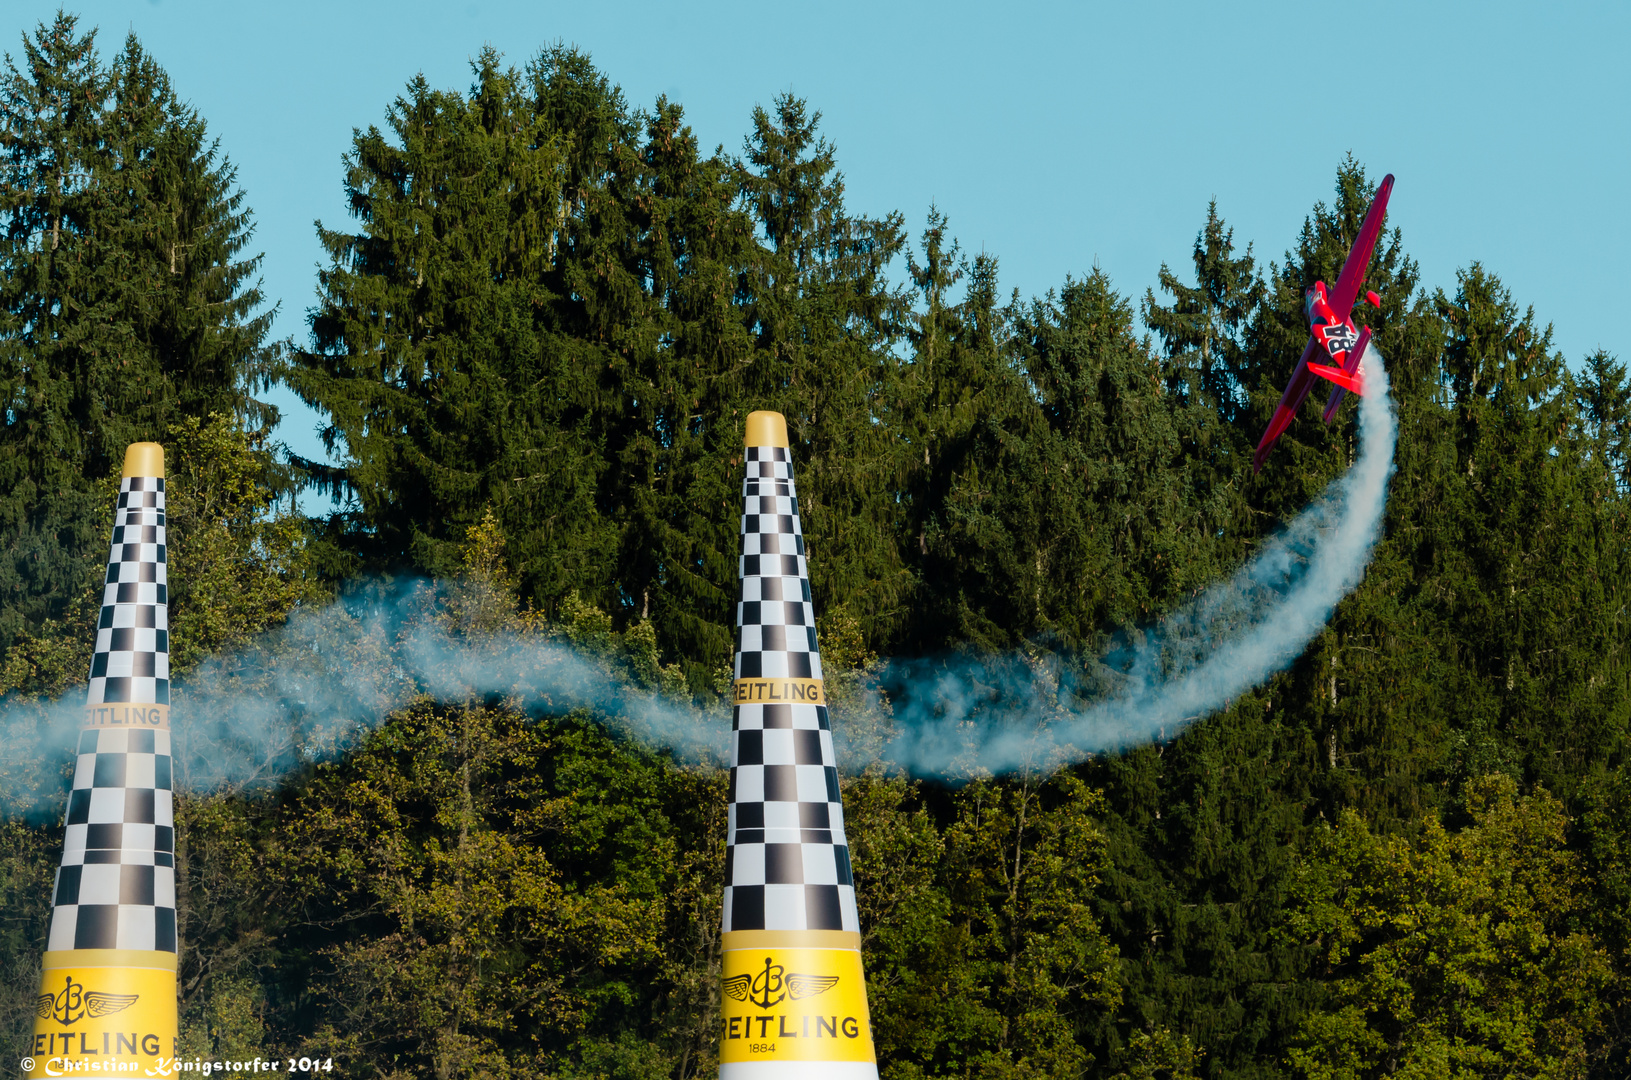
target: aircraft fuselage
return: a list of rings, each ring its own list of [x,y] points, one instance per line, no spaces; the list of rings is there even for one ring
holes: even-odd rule
[[[1313,287],[1305,291],[1305,314],[1308,319],[1312,335],[1336,367],[1346,367],[1347,354],[1359,339],[1359,332],[1350,317],[1339,319],[1329,305],[1325,282],[1317,281]]]

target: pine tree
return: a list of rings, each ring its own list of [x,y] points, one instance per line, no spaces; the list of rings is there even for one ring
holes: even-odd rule
[[[740,400],[742,382],[754,359],[754,343],[738,307],[738,280],[759,252],[750,218],[737,200],[737,179],[730,163],[716,155],[704,160],[679,107],[661,98],[646,122],[641,154],[644,193],[632,209],[641,238],[640,251],[653,301],[651,324],[622,374],[621,397],[628,403],[614,441],[618,456],[613,496],[626,524],[619,568],[629,618],[650,619],[664,652],[682,659],[694,687],[708,687],[732,653],[739,522],[740,417],[753,406]]]
[[[1455,297],[1438,292],[1434,301],[1446,328],[1445,375],[1451,402],[1450,427],[1457,483],[1439,513],[1454,532],[1445,536],[1438,558],[1468,584],[1431,605],[1459,647],[1456,665],[1461,682],[1451,713],[1468,746],[1457,765],[1467,774],[1498,770],[1491,754],[1511,755],[1511,767],[1572,798],[1580,776],[1625,738],[1627,713],[1610,688],[1624,663],[1623,626],[1612,614],[1622,606],[1627,582],[1623,566],[1624,525],[1592,480],[1587,463],[1592,448],[1571,437],[1580,427],[1560,355],[1550,348],[1551,328],[1537,326],[1532,308],[1521,315],[1499,280],[1475,263],[1461,277]]]
[[[1133,310],[1099,271],[1082,282],[1067,282],[1056,299],[1033,304],[1029,313],[1016,319],[1019,352],[1059,448],[1048,456],[1067,477],[1048,487],[1075,491],[1074,498],[1102,567],[1095,575],[1102,598],[1091,605],[1061,597],[1056,603],[1077,620],[1077,640],[1090,640],[1093,627],[1127,627],[1152,619],[1174,597],[1186,594],[1218,573],[1211,539],[1231,522],[1230,495],[1211,473],[1203,432],[1217,427],[1216,412],[1207,401],[1168,392],[1171,372],[1132,331]],[[1057,572],[1052,581],[1057,589],[1083,588],[1081,572]]]
[[[79,34],[75,17],[63,14],[24,39],[21,64],[8,56],[0,87],[0,383],[7,403],[0,434],[0,648],[55,615],[87,584],[100,559],[106,524],[96,485],[119,468],[128,442],[161,438],[169,423],[219,410],[267,424],[276,416],[250,396],[271,360],[264,343],[271,313],[254,314],[263,298],[250,281],[258,259],[239,259],[251,230],[231,166],[207,138],[204,121],[180,104],[164,73],[132,37],[110,66],[98,58],[93,32]]]
[[[1153,291],[1147,292],[1143,307],[1145,321],[1162,339],[1168,359],[1176,363],[1183,377],[1174,380],[1174,391],[1204,394],[1225,421],[1233,421],[1244,402],[1240,394],[1245,366],[1243,333],[1264,294],[1264,285],[1257,276],[1250,246],[1242,257],[1234,258],[1233,232],[1218,215],[1215,200],[1209,204],[1207,222],[1197,236],[1193,255],[1197,285],[1186,286],[1163,264],[1158,276],[1162,291],[1174,296],[1171,306],[1157,305]]]
[[[845,206],[843,176],[836,170],[836,151],[818,132],[820,117],[801,99],[783,93],[770,111],[757,107],[736,170],[741,194],[765,242],[741,282],[743,319],[755,337],[756,359],[741,385],[746,407],[775,409],[786,414],[794,447],[806,541],[820,555],[810,561],[818,611],[843,598],[873,641],[882,641],[901,619],[910,581],[894,543],[898,529],[896,444],[884,419],[896,390],[898,364],[891,350],[902,334],[906,297],[888,281],[887,267],[904,249],[902,218],[895,212],[879,220],[852,215]]]
[[[907,335],[914,349],[888,422],[902,443],[901,477],[909,516],[902,524],[901,548],[917,579],[903,643],[913,650],[931,651],[974,642],[999,648],[1040,627],[1038,612],[1031,610],[1017,621],[1008,617],[1013,603],[1035,603],[1035,588],[1015,595],[1007,587],[1033,563],[1027,542],[1031,510],[1024,484],[1010,489],[1000,481],[1006,471],[1021,469],[1033,438],[1043,437],[1041,416],[1022,369],[998,341],[1007,334],[1007,314],[997,305],[998,269],[996,258],[984,254],[962,262],[945,217],[932,208],[921,239],[923,263],[911,258],[909,266],[921,309]],[[967,289],[962,302],[953,302],[950,292],[966,279]]]
[[[1585,455],[1610,485],[1621,495],[1631,490],[1631,405],[1631,384],[1627,380],[1626,366],[1604,350],[1597,350],[1586,358],[1580,375],[1570,379],[1576,407],[1583,425],[1579,435],[1589,447]]]
[[[525,596],[551,612],[573,592],[627,624],[653,619],[662,646],[687,658],[693,683],[704,687],[730,648],[728,587],[734,577],[736,457],[740,434],[737,388],[753,347],[736,307],[738,282],[756,247],[728,163],[703,159],[678,107],[660,100],[652,114],[635,112],[583,53],[558,47],[540,54],[525,70],[505,69],[490,50],[478,59],[469,96],[434,91],[419,78],[389,112],[389,135],[373,128],[356,136],[346,184],[360,232],[323,231],[333,264],[322,275],[323,302],[312,321],[314,349],[298,355],[289,380],[303,397],[331,417],[325,438],[346,464],[323,478],[359,502],[345,542],[371,565],[450,573],[464,532],[491,510],[506,533]]]

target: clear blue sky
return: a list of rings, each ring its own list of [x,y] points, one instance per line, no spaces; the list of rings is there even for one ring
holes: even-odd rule
[[[1480,260],[1555,329],[1555,342],[1572,363],[1600,345],[1631,359],[1609,328],[1626,316],[1630,85],[1631,3],[1371,3],[1340,8],[1268,3],[724,3],[446,2],[230,4],[197,0],[98,0],[68,7],[99,28],[106,53],[133,30],[219,137],[255,212],[267,297],[282,304],[275,333],[302,341],[320,256],[313,220],[344,226],[341,162],[353,128],[380,123],[391,100],[416,72],[438,87],[466,89],[471,58],[488,43],[518,64],[557,39],[584,48],[636,106],[665,94],[681,103],[704,146],[739,151],[752,107],[790,90],[823,112],[823,132],[837,147],[852,210],[874,214],[901,209],[916,234],[932,201],[946,213],[965,250],[998,254],[1005,288],[1036,295],[1098,264],[1125,294],[1141,297],[1164,261],[1189,279],[1191,246],[1213,196],[1241,246],[1279,260],[1315,201],[1329,199],[1337,164],[1350,149],[1374,176],[1397,174],[1391,214],[1428,286],[1454,290],[1456,269]],[[55,13],[55,2],[12,0],[0,22],[1,45],[15,57],[22,32]],[[284,439],[312,454],[315,417],[284,396]]]

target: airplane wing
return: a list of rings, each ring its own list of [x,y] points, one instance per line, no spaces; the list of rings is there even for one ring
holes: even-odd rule
[[[1380,184],[1361,225],[1360,230],[1335,286],[1329,296],[1328,303],[1339,320],[1347,320],[1359,294],[1369,262],[1382,227],[1388,200],[1394,181],[1392,174],[1387,174]]]
[[[1275,443],[1294,418],[1297,410],[1313,388],[1314,377],[1309,370],[1311,359],[1318,353],[1323,354],[1315,338],[1310,337],[1266,431],[1253,457],[1253,473],[1259,471]]]
[[[1342,367],[1344,373],[1357,377],[1358,368],[1371,339],[1371,331],[1369,327],[1361,328],[1360,335],[1356,343],[1346,354]],[[1343,383],[1337,383],[1332,390],[1322,417],[1324,423],[1328,424],[1336,412],[1347,391]],[[1354,391],[1363,394],[1362,386]]]

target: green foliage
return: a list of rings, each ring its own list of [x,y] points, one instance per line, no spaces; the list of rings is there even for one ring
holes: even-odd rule
[[[0,984],[0,1051],[19,1058],[29,1052],[41,969],[40,958],[51,912],[56,866],[61,854],[54,821],[49,828],[10,819],[0,823],[0,971],[5,978]]]
[[[1131,1034],[1119,1060],[1126,1067],[1109,1080],[1198,1080],[1196,1069],[1200,1067],[1204,1053],[1193,1046],[1185,1036],[1173,1034],[1165,1028],[1152,1032],[1136,1031]]]
[[[230,164],[208,138],[203,120],[180,102],[165,74],[132,37],[109,65],[95,51],[94,33],[79,34],[74,16],[62,14],[25,37],[20,62],[8,56],[0,83],[0,396],[0,649],[9,649],[20,634],[45,632],[46,619],[62,620],[100,560],[107,533],[100,481],[117,474],[128,442],[161,439],[170,423],[220,410],[263,424],[277,417],[249,396],[254,384],[269,372],[270,352],[263,343],[271,321],[252,279],[259,258],[241,258],[252,228]]]
[[[176,583],[170,591],[171,672],[181,680],[201,658],[240,646],[271,627],[282,623],[293,609],[320,596],[308,549],[304,520],[287,504],[279,505],[278,474],[261,433],[246,431],[231,418],[214,412],[204,419],[189,416],[167,431],[167,536],[174,554],[168,562]]]
[[[362,508],[353,541],[380,564],[407,563],[441,574],[456,566],[453,543],[486,512],[495,515],[527,594],[552,613],[572,590],[629,621],[656,616],[694,642],[712,625],[708,660],[729,650],[724,589],[730,537],[687,527],[699,467],[717,489],[706,506],[718,505],[733,483],[724,459],[732,443],[691,423],[701,395],[715,401],[750,350],[745,333],[728,315],[751,224],[731,203],[735,191],[723,162],[701,163],[678,108],[661,102],[652,115],[630,115],[619,94],[579,53],[558,49],[542,54],[523,71],[501,69],[496,54],[482,54],[468,99],[415,82],[391,110],[391,139],[374,128],[359,135],[348,163],[347,192],[363,233],[322,233],[335,264],[322,275],[323,302],[313,316],[314,351],[300,354],[289,378],[296,390],[331,417],[325,443],[349,464],[330,480],[356,496]]]
[[[537,1070],[560,1076],[700,1076],[714,1072],[726,792],[722,771],[681,768],[612,740],[586,715],[531,722],[502,710],[422,704],[396,714],[347,761],[321,768],[281,812],[258,857],[267,873],[250,874],[292,918],[278,921],[282,973],[273,979],[271,1018],[310,1033],[303,1051],[344,1058],[367,1073],[504,1074]],[[1116,1001],[1113,950],[1098,931],[1089,907],[1102,849],[1094,826],[1095,796],[1067,773],[1046,784],[980,783],[959,796],[939,822],[905,781],[871,776],[845,781],[845,800],[867,934],[865,949],[874,1019],[890,1076],[1047,1076],[1079,1073],[1089,1059],[1077,1035],[1081,1024]]]
[[[85,678],[91,662],[94,639],[86,633],[86,627],[94,625],[95,616],[91,612],[99,599],[92,591],[97,583],[91,582],[71,603],[62,620],[46,619],[35,633],[25,633],[6,651],[4,667],[0,669],[0,692],[32,697],[53,697],[63,693]]]
[[[214,412],[204,419],[189,417],[166,429],[168,566],[176,581],[170,590],[171,672],[182,680],[201,659],[240,647],[261,633],[282,623],[294,609],[323,595],[312,562],[305,520],[280,501],[286,482],[261,433],[245,430],[237,420]],[[100,561],[70,600],[62,620],[46,620],[35,632],[22,634],[6,653],[0,672],[0,691],[40,698],[59,696],[82,683],[89,668],[103,575]],[[104,532],[111,528],[118,481],[98,484],[98,509],[105,520]]]
[[[1321,1080],[1389,1076],[1466,1078],[1507,1076],[1580,1077],[1587,1074],[1613,971],[1598,941],[1572,924],[1583,906],[1580,859],[1566,848],[1567,818],[1561,805],[1543,790],[1519,798],[1514,780],[1498,775],[1469,782],[1465,796],[1468,825],[1452,835],[1431,815],[1413,837],[1377,835],[1351,810],[1332,829],[1320,831],[1296,872],[1289,932],[1318,942],[1327,971],[1328,1002],[1304,1019],[1289,1059],[1299,1073]]]
[[[1250,247],[1240,258],[1234,258],[1233,233],[1218,215],[1215,199],[1208,207],[1207,221],[1196,240],[1193,257],[1198,285],[1190,288],[1164,265],[1157,276],[1163,292],[1173,295],[1171,306],[1157,304],[1153,291],[1147,292],[1143,307],[1146,323],[1162,338],[1168,357],[1177,362],[1182,375],[1172,385],[1173,391],[1202,395],[1216,407],[1225,421],[1237,420],[1242,404],[1241,395],[1249,358],[1242,337],[1264,298],[1265,284],[1257,277]]]
[[[414,1061],[442,1076],[492,1068],[495,1037],[515,1025],[570,1030],[586,1004],[579,996],[563,1002],[550,988],[549,970],[530,965],[523,951],[584,935],[582,907],[565,895],[543,851],[519,840],[533,832],[515,818],[543,813],[526,799],[528,786],[505,776],[527,768],[540,748],[529,733],[483,709],[444,711],[422,707],[396,718],[345,770],[318,774],[272,860],[298,906],[318,899],[330,922],[352,924],[343,940],[307,937],[312,962],[322,974],[309,991],[319,996],[319,1020],[310,1039],[313,1051],[351,1061]],[[650,949],[650,933],[639,905],[625,904],[578,950],[584,962],[604,964],[623,951]],[[504,991],[519,981],[536,988],[517,1001]]]
[[[1104,848],[1094,820],[1099,797],[1067,772],[1048,781],[974,782],[951,799],[941,823],[924,808],[920,789],[903,781],[868,777],[845,787],[846,813],[863,922],[868,989],[884,1077],[1036,1077],[1082,1075],[1092,1060],[1079,1035],[1119,1000],[1114,947],[1105,940],[1090,907]]]

